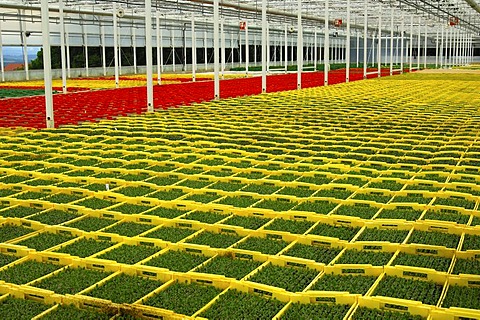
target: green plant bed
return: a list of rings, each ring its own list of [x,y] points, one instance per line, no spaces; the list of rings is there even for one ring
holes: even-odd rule
[[[152,166],[145,169],[148,170],[158,172],[168,172],[172,171],[176,168],[175,166],[165,165],[156,165]]]
[[[155,191],[154,189],[147,187],[140,186],[136,187],[131,186],[129,187],[125,187],[118,190],[115,190],[116,193],[119,193],[129,197],[141,197],[146,195]]]
[[[447,258],[434,256],[428,256],[415,254],[415,255],[405,253],[401,252],[396,258],[393,262],[393,265],[401,265],[418,267],[423,268],[431,268],[437,270],[435,271],[447,272],[449,268],[450,264],[452,260],[451,258]]]
[[[199,168],[182,168],[176,171],[178,173],[182,173],[188,175],[194,175],[203,173],[207,169]]]
[[[187,252],[171,250],[167,252],[155,257],[144,264],[151,266],[160,268],[164,268],[168,269],[172,271],[183,272],[187,272],[191,270],[206,261],[208,257]]]
[[[29,217],[29,220],[39,221],[39,222],[50,225],[58,225],[70,220],[74,219],[79,217],[80,215],[67,212],[59,210],[49,210],[51,211],[46,211],[36,215]]]
[[[237,226],[239,226],[247,229],[256,230],[268,222],[270,219],[252,216],[237,216],[235,215],[223,222],[223,224]]]
[[[250,237],[234,247],[237,249],[247,250],[260,252],[265,254],[274,255],[279,252],[289,244],[282,240],[275,240],[267,238],[254,237]]]
[[[229,196],[224,198],[218,202],[219,204],[230,205],[236,207],[244,208],[249,207],[258,201],[260,200],[252,197],[244,196],[239,197],[235,196]]]
[[[410,230],[403,230],[385,229],[369,228],[365,228],[356,241],[387,241],[393,243],[402,243],[408,234]]]
[[[357,177],[348,177],[346,178],[342,178],[334,180],[332,183],[339,184],[347,184],[361,187],[361,186],[365,185],[368,181]]]
[[[34,186],[48,186],[53,185],[57,183],[57,181],[53,180],[37,179],[33,179],[35,180],[30,180],[24,183],[25,185]]]
[[[365,294],[370,288],[374,283],[377,277],[373,276],[351,275],[344,275],[324,274],[309,290],[322,291],[343,291],[348,292],[352,294]]]
[[[447,292],[446,296],[443,302],[442,307],[448,308],[453,307],[472,309],[480,310],[480,304],[478,303],[480,300],[480,288],[476,287],[466,287],[454,285],[450,285]]]
[[[127,174],[119,176],[118,179],[121,179],[127,181],[143,181],[151,177],[149,174],[145,173],[134,173],[130,174]]]
[[[97,312],[87,309],[80,309],[76,308],[72,305],[59,305],[56,309],[50,312],[41,318],[43,320],[56,320],[60,319],[77,320],[107,320],[111,318],[114,314],[110,314]]]
[[[379,209],[375,207],[354,205],[356,206],[348,205],[342,205],[333,213],[339,215],[353,216],[358,217],[364,219],[371,219],[376,213]]]
[[[480,217],[478,216],[474,216],[472,221],[471,224],[473,226],[475,226],[480,225]]]
[[[332,181],[332,179],[327,177],[326,175],[316,174],[312,176],[305,176],[301,177],[298,181],[317,185],[322,185],[327,184]]]
[[[189,155],[187,156],[182,156],[174,158],[173,161],[186,164],[191,163],[199,159],[197,156]]]
[[[181,186],[195,189],[199,189],[204,188],[212,183],[213,182],[208,181],[194,180],[190,180],[186,179],[178,184],[178,186]]]
[[[413,315],[408,313],[392,311],[385,310],[371,309],[364,307],[359,307],[353,315],[352,320],[371,320],[376,319],[381,320],[379,319],[400,320],[422,320],[426,318],[424,318],[418,315]]]
[[[296,180],[301,176],[291,173],[282,173],[284,174],[276,175],[272,175],[268,176],[268,179],[273,180],[275,180],[287,182],[291,182]]]
[[[350,305],[336,304],[325,304],[321,303],[315,304],[309,304],[293,303],[287,310],[281,318],[283,320],[313,319],[332,320],[339,320],[344,318],[346,314],[349,310],[351,306]]]
[[[360,200],[373,201],[379,203],[385,203],[389,202],[392,197],[392,196],[389,195],[377,194],[359,193],[354,196],[353,199]]]
[[[22,200],[37,200],[42,199],[51,195],[49,193],[41,192],[28,191],[26,192],[15,195],[14,199],[15,198]]]
[[[27,228],[26,227],[9,224],[8,223],[6,224],[0,225],[0,242],[4,242],[21,237],[34,231],[33,229]]]
[[[361,228],[357,227],[353,227],[338,225],[334,225],[319,223],[314,229],[309,232],[309,234],[322,236],[329,237],[337,238],[341,240],[345,240],[350,241],[358,232]]]
[[[314,212],[320,214],[327,214],[335,208],[338,204],[323,200],[318,200],[320,201],[306,201],[301,203],[294,208],[295,211],[301,211]]]
[[[21,183],[23,182],[32,179],[29,177],[13,175],[10,175],[0,179],[0,182],[8,184],[14,184]]]
[[[108,241],[98,241],[94,239],[82,239],[78,241],[63,247],[55,251],[56,252],[64,253],[83,258],[88,257],[99,252],[104,250],[115,244],[115,243]]]
[[[238,174],[237,173],[236,177],[246,178],[252,180],[258,180],[263,178],[267,176],[264,173],[260,172],[243,172]]]
[[[414,230],[407,243],[414,243],[432,245],[440,246],[444,246],[448,248],[457,248],[460,239],[460,235],[437,232],[431,232],[416,230]]]
[[[124,203],[117,207],[112,208],[109,210],[120,212],[124,214],[139,214],[143,212],[152,208],[152,207],[141,205],[132,204],[128,203]]]
[[[25,284],[50,273],[63,267],[63,266],[56,265],[49,263],[43,263],[29,260],[20,264],[15,265],[8,268],[0,272],[0,279],[8,283],[19,284]]]
[[[96,257],[96,258],[101,259],[111,260],[115,261],[119,263],[130,264],[134,264],[160,251],[162,249],[158,247],[152,247],[141,245],[130,245],[124,244],[119,247],[108,251]]]
[[[144,236],[144,237],[161,239],[162,240],[172,242],[174,243],[179,241],[191,235],[197,231],[197,230],[183,228],[167,227],[162,227],[145,235]]]
[[[281,187],[275,185],[265,184],[250,184],[241,191],[247,192],[251,192],[259,194],[271,194],[279,190]]]
[[[429,197],[424,197],[420,194],[409,194],[411,195],[401,196],[395,196],[392,201],[394,203],[409,203],[428,204],[433,199]]]
[[[19,192],[20,191],[18,191],[11,189],[0,189],[0,197],[9,197],[7,196],[13,195]]]
[[[38,209],[30,207],[18,206],[14,206],[12,207],[8,207],[7,209],[0,211],[0,216],[6,217],[23,218],[40,212],[44,209]]]
[[[192,243],[201,245],[205,245],[209,246],[213,248],[227,248],[239,241],[242,237],[237,235],[227,234],[218,234],[211,232],[204,231],[195,237],[187,241],[188,243]]]
[[[455,274],[469,274],[480,275],[480,261],[473,258],[467,259],[458,259],[458,257],[455,263],[454,269],[452,273]]]
[[[235,173],[231,170],[224,169],[220,170],[210,170],[207,172],[202,174],[211,175],[217,177],[227,177],[232,175]]]
[[[101,229],[105,228],[116,222],[116,220],[103,218],[94,217],[90,217],[88,216],[84,218],[68,224],[66,225],[67,227],[76,228],[80,230],[86,231],[88,232],[93,231],[97,231]]]
[[[340,199],[346,199],[351,196],[353,192],[348,190],[336,189],[326,189],[318,191],[315,195],[317,197],[322,197]]]
[[[335,263],[338,264],[370,264],[374,266],[382,266],[387,265],[390,260],[393,256],[393,253],[387,252],[365,251],[363,250],[361,251],[353,249],[354,250],[346,250]]]
[[[133,222],[121,222],[119,223],[114,225],[104,230],[104,232],[113,233],[118,234],[124,236],[133,237],[145,232],[155,227],[153,225]]]
[[[281,310],[284,305],[284,303],[275,299],[265,298],[258,295],[250,294],[231,289],[230,289],[217,300],[217,301],[199,316],[213,320],[235,319],[252,320],[270,320]]]
[[[21,320],[29,320],[33,318],[37,315],[43,312],[52,306],[31,300],[17,299],[18,298],[7,297],[6,299],[0,302],[0,316],[2,319]]]
[[[19,259],[20,258],[12,255],[9,255],[1,253],[0,254],[0,268],[13,262]]]
[[[181,210],[174,208],[173,208],[156,207],[156,208],[150,211],[145,212],[144,215],[150,215],[171,219],[178,217],[188,212],[188,211]]]
[[[254,207],[259,208],[269,209],[275,211],[281,212],[290,210],[291,209],[297,205],[298,203],[292,201],[286,200],[279,200],[281,199],[275,200],[269,200],[265,199],[260,202],[254,205]]]
[[[74,195],[72,194],[68,194],[58,193],[60,194],[55,194],[51,196],[44,199],[46,201],[62,204],[69,203],[85,198],[85,196]]]
[[[383,181],[373,182],[368,185],[368,188],[372,188],[385,189],[393,191],[398,191],[402,189],[403,185],[402,183],[399,183],[395,181],[389,180],[381,180]]]
[[[176,313],[190,316],[199,310],[219,294],[223,291],[212,286],[196,284],[197,283],[185,284],[176,282],[164,290],[146,300],[143,304],[155,307],[171,310]]]
[[[95,166],[98,164],[98,160],[94,159],[81,159],[71,162],[70,163],[70,164],[81,167],[86,166]]]
[[[85,294],[86,295],[103,299],[109,300],[115,303],[132,303],[138,300],[162,285],[162,282],[145,278],[123,274],[120,274],[109,280],[100,286],[96,287],[91,291]]]
[[[213,224],[228,217],[228,215],[215,213],[213,212],[207,212],[195,211],[182,218],[190,220],[194,220],[210,224]]]
[[[18,245],[26,246],[30,248],[34,249],[38,251],[42,251],[68,241],[74,238],[74,236],[44,232],[16,243]]]
[[[421,215],[423,211],[406,208],[404,209],[395,208],[397,209],[384,209],[381,211],[377,217],[377,219],[403,219],[409,221],[414,221],[418,219]]]
[[[283,189],[278,192],[278,194],[289,195],[299,197],[309,197],[316,191],[311,189],[306,188],[292,187],[284,187]]]
[[[53,291],[59,294],[75,294],[87,288],[108,276],[110,273],[94,270],[78,268],[67,268],[59,273],[44,279],[40,282],[35,284],[34,286],[40,288]]]
[[[471,200],[455,198],[438,198],[438,196],[433,204],[436,205],[441,205],[459,207],[467,209],[473,209],[475,205],[476,202]]]
[[[180,189],[172,189],[168,190],[158,191],[154,193],[149,195],[150,198],[155,198],[161,200],[166,200],[168,201],[176,199],[181,197],[187,193]]]
[[[86,186],[84,188],[88,190],[97,192],[100,191],[106,191],[106,184],[98,183],[94,183]]]
[[[223,182],[219,181],[208,187],[211,189],[215,189],[220,190],[234,192],[232,191],[237,191],[246,186],[245,184],[233,182]]]
[[[86,177],[95,175],[96,172],[92,170],[78,170],[74,171],[69,171],[62,174],[64,174],[68,176],[75,177]]]
[[[455,213],[451,212],[437,212],[429,210],[426,213],[423,217],[424,220],[432,220],[447,221],[454,222],[458,224],[462,224],[466,225],[471,217],[469,215],[465,215],[458,212]]]
[[[203,159],[197,164],[200,164],[210,166],[219,166],[225,164],[225,161],[222,159]]]
[[[193,194],[189,196],[182,200],[191,201],[202,203],[206,203],[205,204],[216,200],[220,198],[221,197],[220,195],[207,193],[202,193],[204,194]]]
[[[305,268],[298,268],[278,266],[270,264],[260,270],[247,280],[250,281],[264,284],[281,288],[291,292],[299,292],[306,288],[315,278],[320,273],[316,270]]]
[[[372,295],[382,296],[419,301],[425,304],[436,305],[440,297],[443,286],[430,281],[426,281],[407,279],[391,276],[385,276],[380,282]],[[396,288],[393,291],[392,288]]]
[[[480,235],[477,235],[465,234],[465,236],[462,248],[463,251],[472,250],[480,250]]]
[[[235,258],[233,258],[226,256],[217,256],[204,265],[195,271],[197,272],[211,274],[216,274],[223,275],[227,277],[232,278],[239,280],[243,278],[255,269],[259,267],[263,263],[258,261]]]
[[[331,262],[341,251],[341,249],[326,247],[318,246],[314,246],[303,244],[297,243],[286,251],[283,255],[306,259],[313,260],[317,262],[327,264]]]
[[[286,219],[277,218],[271,223],[264,228],[264,229],[269,230],[281,231],[288,232],[296,234],[303,234],[314,225],[314,222],[308,221],[284,220]]]

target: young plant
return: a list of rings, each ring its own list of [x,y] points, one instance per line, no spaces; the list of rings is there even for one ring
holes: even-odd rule
[[[430,232],[426,231],[414,230],[407,243],[415,243],[431,245],[440,246],[444,246],[448,248],[457,248],[460,239],[460,235],[438,232]]]
[[[428,210],[422,219],[427,220],[432,220],[447,221],[454,222],[458,224],[462,224],[466,225],[471,217],[468,215],[462,214],[459,212],[438,212],[430,210]]]
[[[112,260],[120,263],[133,265],[140,261],[145,259],[150,256],[160,251],[162,249],[158,247],[153,247],[142,245],[130,245],[124,244],[119,247],[108,251],[96,257],[96,258],[101,259]]]
[[[1,253],[0,254],[0,268],[13,262],[20,258],[12,255],[9,255]]]
[[[261,296],[246,293],[231,289],[229,289],[225,294],[221,295],[219,299],[199,316],[213,320],[233,319],[254,320],[264,320],[271,319],[281,310],[284,305],[284,303],[274,299],[261,297]]]
[[[275,255],[288,245],[288,243],[282,240],[275,240],[267,238],[253,237],[249,237],[244,241],[235,246],[236,249],[255,251],[271,255]]]
[[[303,234],[310,228],[314,225],[314,223],[310,221],[306,221],[288,220],[280,218],[278,218],[264,228],[268,230],[273,230],[293,233],[296,234]]]
[[[73,239],[76,237],[68,235],[44,232],[16,243],[17,245],[26,246],[30,248],[34,249],[38,251],[42,251]]]
[[[83,196],[69,194],[57,193],[59,194],[55,194],[44,199],[45,201],[49,201],[49,202],[62,204],[69,203],[70,203],[81,199],[85,197]]]
[[[175,208],[156,207],[155,209],[148,211],[143,214],[147,215],[151,215],[169,219],[172,219],[180,216],[183,215],[189,211],[180,210]]]
[[[282,254],[289,256],[306,259],[313,260],[317,262],[327,264],[335,258],[341,251],[340,249],[320,246],[314,246],[303,244],[297,243],[286,252]]]
[[[63,266],[53,264],[49,263],[43,263],[31,260],[18,264],[9,267],[0,272],[0,279],[8,283],[17,284],[25,284],[50,273],[63,267]]]
[[[80,320],[107,320],[111,318],[114,314],[102,313],[87,309],[79,309],[71,305],[61,304],[56,309],[41,317],[42,320],[55,320],[59,319]]]
[[[320,223],[315,226],[315,228],[309,232],[309,234],[337,238],[343,240],[350,241],[358,232],[361,228],[357,227],[353,227],[340,225],[333,225]]]
[[[319,191],[314,195],[317,197],[322,197],[340,199],[347,199],[354,192],[344,189],[324,189]]]
[[[341,205],[335,212],[335,214],[342,215],[351,216],[355,216],[364,219],[372,219],[372,218],[376,213],[379,209],[375,207],[356,205]]]
[[[411,208],[403,207],[397,207],[399,208],[391,209],[383,209],[377,217],[377,219],[403,219],[409,221],[414,221],[418,219],[422,213],[423,212],[419,210],[415,210]]]
[[[239,196],[227,196],[218,202],[219,204],[230,205],[236,207],[244,208],[249,207],[258,201],[260,200],[252,197],[246,196],[237,197]]]
[[[338,204],[334,203],[324,200],[319,200],[317,201],[306,201],[301,203],[294,208],[295,211],[299,211],[314,212],[320,214],[327,214],[335,208]]]
[[[346,275],[324,274],[309,290],[322,291],[343,291],[348,292],[352,294],[365,294],[370,288],[374,283],[377,278],[373,276],[353,275]]]
[[[463,241],[462,251],[473,250],[480,250],[480,235],[465,234],[464,243]]]
[[[480,275],[480,261],[473,258],[467,259],[457,259],[454,267],[453,274],[469,274]]]
[[[191,213],[184,217],[184,219],[193,220],[194,220],[210,224],[213,224],[228,217],[228,215],[215,213],[213,212],[207,212],[195,211]]]
[[[34,231],[33,229],[27,228],[26,227],[9,224],[8,223],[6,224],[0,225],[0,242],[6,242],[16,238],[18,238]]]
[[[316,270],[305,268],[298,268],[278,266],[270,264],[264,267],[247,280],[250,281],[260,283],[285,289],[291,292],[300,292],[308,286],[315,278],[320,273]]]
[[[358,250],[352,249],[354,250],[346,250],[335,263],[338,264],[370,264],[374,266],[383,266],[387,264],[393,256],[393,253],[387,252],[383,252],[379,251],[379,252],[374,251]]]
[[[290,201],[285,199],[271,200],[270,200],[265,199],[254,205],[256,206],[253,207],[260,208],[269,209],[274,211],[281,212],[290,210],[298,204],[297,202]]]
[[[384,310],[372,309],[364,307],[359,307],[353,315],[352,320],[365,320],[378,319],[401,320],[424,320],[424,318],[418,315],[413,315],[408,313],[392,311]]]
[[[18,298],[7,297],[6,299],[0,302],[0,317],[3,319],[28,320],[33,318],[46,310],[52,306],[31,300],[17,299]]]
[[[130,186],[128,187],[124,187],[118,190],[115,190],[115,192],[122,194],[129,197],[141,197],[146,195],[155,191],[155,190],[149,187],[140,186],[134,187],[135,186]]]
[[[202,255],[194,254],[182,251],[178,251],[170,250],[165,253],[155,257],[144,264],[151,266],[168,269],[172,271],[183,272],[187,272],[191,270],[206,261],[208,257]]]
[[[466,287],[455,285],[450,285],[448,288],[447,294],[443,302],[442,307],[448,308],[452,307],[472,309],[479,310],[480,306],[478,302],[480,301],[480,288],[476,287]]]
[[[195,271],[197,272],[211,274],[216,274],[223,275],[227,277],[232,278],[239,280],[244,277],[262,264],[261,262],[253,260],[242,259],[236,258],[232,258],[228,256],[217,256],[204,265]]]
[[[385,276],[374,291],[373,295],[384,296],[402,299],[406,299],[410,300],[419,301],[425,304],[436,305],[442,292],[443,286],[430,281],[414,280],[391,276]]]
[[[38,221],[44,224],[53,225],[58,225],[70,220],[74,219],[79,217],[80,215],[67,212],[59,210],[48,210],[50,211],[45,211],[41,213],[31,217],[29,217],[29,221],[30,220]]]
[[[232,191],[237,191],[244,187],[246,185],[245,184],[234,182],[223,182],[219,181],[208,187],[211,189],[215,189],[220,190],[234,192]]]
[[[332,320],[336,320],[343,319],[349,310],[351,306],[342,304],[328,304],[320,303],[312,304],[293,303],[289,307],[285,313],[281,318],[283,320],[313,319]]]
[[[270,219],[253,216],[241,216],[233,215],[232,217],[227,220],[223,222],[223,224],[237,226],[239,226],[246,229],[256,230],[268,222]]]
[[[385,241],[393,243],[402,243],[408,234],[410,230],[403,230],[385,229],[369,228],[365,228],[356,241]]]
[[[206,193],[202,193],[204,194],[193,194],[185,198],[184,200],[197,202],[202,203],[209,203],[218,199],[222,197],[221,196],[216,194]]]
[[[152,208],[152,207],[141,205],[132,204],[128,203],[124,203],[117,207],[113,208],[109,210],[120,212],[124,214],[139,214]]]
[[[86,295],[103,299],[109,300],[115,303],[132,303],[138,300],[162,285],[162,282],[141,277],[123,274],[119,274],[101,285],[86,293]]]
[[[431,268],[441,272],[447,272],[449,268],[452,259],[448,258],[433,256],[429,256],[416,254],[414,255],[401,252],[396,258],[393,262],[393,265],[401,265],[418,267],[423,268]]]
[[[211,232],[205,231],[195,237],[187,241],[188,243],[192,243],[196,244],[209,246],[213,248],[227,248],[239,241],[242,237],[237,235],[229,234],[219,234]]]
[[[265,194],[270,194],[274,193],[280,189],[281,187],[275,185],[267,184],[250,184],[241,191],[248,192],[250,192],[264,195]]]
[[[222,292],[222,290],[208,285],[202,285],[194,283],[186,284],[176,282],[167,288],[145,301],[144,304],[160,308],[171,310],[179,314],[190,316],[207,304],[215,297]]]
[[[98,241],[94,239],[82,239],[69,245],[63,247],[55,251],[56,252],[64,253],[69,254],[73,256],[77,256],[81,258],[85,258],[104,250],[115,244],[115,243],[108,241]]]
[[[100,271],[78,268],[67,268],[59,273],[44,279],[40,282],[35,284],[34,286],[40,288],[53,291],[59,294],[75,294],[94,284],[108,276],[110,273]]]
[[[171,242],[175,243],[195,233],[197,230],[182,228],[168,227],[164,226],[154,231],[147,233],[144,237],[161,239],[162,240]]]
[[[114,224],[117,220],[102,218],[94,217],[90,217],[88,216],[84,218],[68,224],[65,226],[72,228],[77,228],[77,229],[89,232],[92,231],[97,231],[101,229],[105,228],[112,224]]]
[[[171,190],[166,190],[158,191],[154,193],[149,195],[150,198],[155,198],[161,200],[165,200],[169,201],[172,200],[177,199],[183,196],[188,193],[185,192],[181,189],[169,189]]]
[[[118,234],[124,236],[133,237],[145,232],[155,227],[153,225],[133,222],[121,222],[119,223],[114,225],[104,230],[104,232]]]

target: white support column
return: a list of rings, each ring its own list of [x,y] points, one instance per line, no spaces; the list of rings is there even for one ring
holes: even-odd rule
[[[4,82],[5,82],[5,78],[4,61],[3,47],[2,28],[2,22],[0,19],[0,63],[1,81]]]
[[[367,27],[368,23],[368,9],[367,0],[364,0],[364,27],[363,56],[363,78],[366,79],[367,77],[367,64],[368,44],[367,39],[368,35],[368,31]]]
[[[205,30],[203,35],[204,53],[204,66],[205,72],[208,68],[208,44],[207,31]]]
[[[65,30],[65,34],[66,48],[67,49],[66,53],[67,71],[67,77],[70,78],[71,78],[71,68],[70,51],[70,47],[69,42],[70,44],[69,38],[70,40],[69,34],[67,30]]]
[[[105,76],[107,75],[106,58],[106,53],[105,34],[105,28],[103,24],[101,27],[101,37],[102,55],[102,61],[103,75]]]
[[[439,52],[439,32],[437,28],[436,35],[436,43],[435,60],[435,68],[438,68]]]
[[[314,47],[313,58],[314,72],[318,71],[317,70],[318,54],[317,48],[318,46],[317,39],[318,35],[317,34],[317,29],[315,26],[314,33]]]
[[[346,50],[345,54],[346,68],[346,83],[348,83],[350,78],[350,71],[351,41],[351,35],[350,31],[351,27],[351,7],[350,0],[347,0],[347,19],[346,24],[347,22],[346,31]]]
[[[392,6],[391,11],[391,15],[390,20],[391,18],[390,29],[391,29],[390,32],[390,76],[394,75],[393,74],[393,61],[394,47],[394,31],[393,33],[394,25],[394,9]]]
[[[420,60],[421,54],[420,56],[421,44],[421,25],[422,21],[420,20],[423,18],[419,17],[418,18],[418,30],[417,47],[417,69],[420,70]]]
[[[443,68],[444,52],[444,26],[442,26],[441,29],[441,39],[439,51],[439,54],[440,68]]]
[[[327,86],[329,82],[329,71],[330,65],[329,67],[330,61],[329,52],[330,48],[329,39],[330,41],[329,32],[329,0],[325,0],[325,11],[324,22],[325,20],[324,29],[324,86]]]
[[[243,52],[242,47],[242,30],[239,30],[238,36],[238,40],[239,56],[239,65],[240,67],[243,63],[243,59],[242,56]]]
[[[455,65],[459,65],[459,39],[460,35],[459,33],[459,29],[457,29],[455,35],[455,58],[454,63]]]
[[[187,31],[186,24],[184,24],[183,29],[183,65],[183,69],[182,71],[186,72],[187,70]]]
[[[357,29],[356,34],[356,67],[359,68],[359,62],[360,44],[360,34]]]
[[[58,6],[59,6],[60,29],[60,40],[61,58],[62,80],[62,91],[63,93],[67,93],[67,81],[65,54],[66,56],[65,47],[65,34],[64,13],[64,9],[63,0],[59,0]],[[3,69],[3,53],[2,55],[2,71]],[[2,81],[4,81],[3,77],[2,76]],[[0,46],[0,52],[1,50],[1,44]],[[0,29],[0,34],[1,32],[1,27]]]
[[[214,21],[213,25],[214,31],[213,33],[214,37],[214,99],[216,100],[220,99],[220,80],[219,76],[220,62],[219,50],[220,50],[219,27],[220,22],[219,19],[219,0],[214,0],[214,5],[213,9],[214,13]]]
[[[284,49],[285,53],[284,52],[285,59],[284,63],[285,73],[287,73],[288,69],[288,27],[286,23],[285,26],[285,32],[284,36],[285,40],[285,45]]]
[[[298,35],[297,42],[297,88],[298,90],[302,88],[302,82],[303,60],[303,38],[302,15],[302,0],[297,0],[297,37]]]
[[[88,33],[87,33],[82,24],[82,28],[84,32],[83,35],[85,36],[83,37],[84,47],[85,63],[86,77],[89,77],[89,64],[88,45]]]
[[[172,71],[175,72],[176,70],[176,61],[175,44],[175,33],[174,26],[170,26],[173,28],[170,30],[171,34],[171,39],[172,57]]]
[[[22,46],[23,54],[23,59],[25,75],[25,78],[27,81],[30,80],[29,74],[28,55],[28,50],[26,32],[26,28],[25,23],[23,20],[19,20],[20,30],[20,34]],[[22,19],[24,18],[20,18],[21,12],[23,13],[26,11],[22,10],[18,10],[19,16],[19,18]]]
[[[159,31],[160,55],[160,72],[163,73],[164,71],[164,63],[163,40],[163,31],[161,28],[161,26],[159,26]]]
[[[451,66],[453,65],[453,55],[454,51],[453,51],[454,33],[454,29],[451,27],[449,30],[449,54],[448,65]]]
[[[50,39],[49,17],[49,13],[48,0],[41,0],[41,16],[42,38],[43,55],[44,75],[45,98],[46,114],[46,128],[54,128],[55,126],[54,120],[53,101],[52,77],[51,62]]]
[[[410,31],[410,35],[409,48],[410,49],[409,56],[409,71],[412,72],[413,68],[413,14],[411,17]]]
[[[427,40],[428,35],[427,30],[427,26],[425,23],[424,30],[425,33],[424,38],[424,69],[428,68],[427,67],[427,50],[428,44]]]
[[[152,11],[151,0],[145,0],[145,31],[146,53],[146,67],[147,89],[147,112],[154,112],[154,104],[153,83],[153,63],[152,40]]]
[[[230,48],[231,48],[230,52],[231,62],[230,60],[231,64],[232,69],[234,66],[234,54],[233,50],[234,46],[234,42],[233,35],[230,35]]]
[[[136,47],[137,49],[136,34],[136,28],[134,27],[131,28],[132,32],[132,40],[133,56],[134,70],[134,74],[136,74],[138,73],[137,66],[137,52]]]
[[[401,22],[401,31],[400,29],[401,35],[400,34],[401,40],[401,42],[400,47],[401,45],[400,52],[400,73],[403,74],[404,68],[404,53],[405,55],[404,48],[404,42],[405,24],[405,19],[403,14],[402,13]]]
[[[266,39],[267,48],[266,46],[267,57],[267,61],[266,59],[267,65],[267,72],[271,71],[270,70],[270,59],[271,55],[270,48],[270,38],[269,27],[268,20],[267,18],[266,31]]]
[[[294,65],[294,38],[292,35],[291,42],[291,65]]]
[[[196,80],[197,58],[197,51],[196,53],[197,48],[196,44],[196,40],[195,23],[194,16],[192,16],[191,25],[191,29],[192,55],[192,81],[195,82]]]
[[[381,51],[382,41],[382,10],[381,6],[379,6],[378,11],[379,15],[378,16],[379,21],[378,28],[378,54],[377,52],[378,59],[377,63],[378,63],[377,67],[378,71],[378,77],[381,77],[381,71],[382,55]]]
[[[451,31],[451,27],[447,27],[449,28],[446,31],[445,39],[446,37],[445,44],[445,67],[447,67],[448,69],[449,63],[451,61],[449,61],[451,54],[450,48],[452,47],[450,46],[451,40],[451,34],[450,36]]]
[[[121,75],[123,74],[122,69],[122,45],[121,36],[119,32],[118,39],[119,37],[118,44],[119,42],[118,49],[118,59],[119,71],[119,75]],[[122,29],[122,27],[120,25],[118,29]]]
[[[116,88],[119,88],[119,65],[118,44],[118,36],[117,15],[117,5],[114,1],[113,6],[113,14],[112,12],[113,18],[113,28],[114,52],[115,75],[115,84]]]
[[[267,34],[267,0],[262,0],[262,41],[261,45],[262,49],[261,51],[262,57],[262,93],[266,93],[267,89]]]
[[[224,28],[224,20],[222,17],[221,22],[220,30],[221,34],[221,53],[222,57],[221,70],[221,76],[223,80],[226,66],[226,42]]]
[[[332,38],[331,41],[332,53],[331,57],[331,61],[334,65],[337,61],[336,62],[337,56],[337,40],[336,38]]]
[[[161,44],[162,38],[161,40],[160,19],[160,14],[157,10],[155,13],[156,34],[156,45],[157,65],[157,85],[161,85],[161,78],[162,70],[161,66],[163,61],[161,58]]]
[[[257,56],[258,52],[257,54],[257,35],[258,34],[254,33],[253,41],[254,49],[254,66],[257,66],[258,61]]]
[[[399,63],[399,45],[400,47],[399,41],[400,35],[399,33],[395,40],[395,65],[398,65]]]
[[[249,71],[250,54],[249,39],[249,21],[246,21],[245,28],[245,63],[246,77],[248,77]]]

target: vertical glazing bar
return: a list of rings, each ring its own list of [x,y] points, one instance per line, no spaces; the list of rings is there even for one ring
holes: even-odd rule
[[[301,89],[302,85],[302,81],[303,59],[303,39],[302,16],[302,0],[298,0],[297,3],[298,4],[297,11],[298,16],[297,17],[297,30],[298,28],[297,35],[298,35],[297,42],[297,89]]]
[[[0,63],[1,81],[4,82],[5,82],[5,78],[4,61],[3,47],[2,28],[2,22],[0,19]]]
[[[222,17],[221,22],[220,28],[221,38],[221,54],[222,58],[221,69],[221,76],[222,80],[224,79],[226,66],[226,40],[224,26],[224,20]]]
[[[436,35],[436,39],[435,44],[436,42],[435,60],[435,68],[438,68],[439,54],[439,32],[437,28]]]
[[[393,60],[394,50],[394,31],[393,33],[394,25],[394,9],[392,6],[390,14],[391,12],[390,34],[390,76],[393,75],[393,66],[394,58]]]
[[[50,36],[49,19],[49,13],[48,0],[41,0],[41,18],[42,40],[43,55],[44,75],[45,100],[46,112],[46,128],[54,128],[55,126],[54,120],[53,99],[52,79],[51,60]]]
[[[154,106],[153,102],[154,98],[153,89],[153,63],[152,40],[152,11],[151,0],[145,0],[145,32],[146,54],[146,67],[147,89],[147,112],[154,112]]]
[[[346,71],[346,81],[348,84],[350,77],[350,71],[351,41],[351,29],[350,31],[351,25],[351,5],[350,0],[347,0],[347,19],[346,24],[347,22],[346,31],[346,49],[345,53]]]
[[[428,68],[427,67],[427,52],[428,44],[427,40],[428,34],[427,25],[425,25],[424,28],[425,35],[424,36],[424,69]]]
[[[261,43],[262,48],[261,52],[262,56],[262,93],[266,93],[267,89],[267,38],[268,40],[267,31],[267,0],[262,0],[262,45]]]
[[[114,49],[113,47],[114,53],[114,57],[115,77],[115,87],[119,89],[119,67],[118,46],[118,36],[117,9],[117,5],[114,1],[113,6],[113,10],[112,14],[113,18],[113,31]]]
[[[195,21],[194,16],[192,16],[191,25],[191,33],[192,53],[192,81],[195,82],[196,80],[197,59],[197,52],[196,38],[195,25]]]
[[[70,40],[69,34],[67,28],[65,31],[66,50],[67,73],[67,77],[70,78],[71,78],[71,68],[70,55],[70,51],[69,38]]]
[[[157,65],[157,84],[161,86],[161,72],[162,74],[161,65],[162,60],[161,57],[161,41],[160,18],[160,14],[157,10],[155,14],[156,30],[156,45]]]
[[[245,27],[245,64],[246,76],[248,76],[249,72],[250,53],[249,40],[249,23],[247,20]]]
[[[421,17],[419,17],[418,20],[418,28],[417,45],[417,68],[419,71],[420,67],[420,61],[421,53],[420,55],[421,45]]]
[[[400,39],[400,47],[401,45],[400,52],[400,73],[403,74],[404,66],[404,56],[406,56],[404,49],[405,43],[404,39],[405,29],[405,18],[403,14],[402,15],[401,20]]]
[[[413,68],[412,69],[413,65],[413,16],[411,16],[410,32],[409,51],[409,71],[412,72]]]
[[[219,11],[219,0],[214,0],[214,21],[213,25],[214,45],[214,99],[216,100],[220,99],[220,79],[219,75],[220,71],[220,47],[219,26],[220,22]]]
[[[382,43],[382,10],[381,6],[379,6],[378,11],[378,20],[379,18],[378,27],[378,54],[377,52],[378,59],[377,63],[378,63],[377,67],[378,71],[378,77],[381,77],[381,73],[382,55],[381,49]]]
[[[325,18],[324,16],[325,23],[324,30],[325,28],[324,51],[324,86],[327,86],[329,81],[329,74],[328,74],[330,66],[329,67],[330,61],[329,53],[330,49],[330,46],[329,41],[330,43],[329,28],[329,0],[325,0]]]
[[[136,74],[138,73],[137,66],[137,50],[136,33],[136,28],[134,27],[132,27],[132,40],[133,56],[134,70],[134,74]]]
[[[66,63],[65,58],[66,54],[65,49],[65,34],[64,13],[64,9],[63,0],[59,0],[59,7],[60,29],[60,43],[61,57],[62,87],[62,91],[63,93],[67,93],[67,84]],[[2,81],[4,81],[3,76],[3,54],[2,57]],[[1,52],[1,48],[0,46],[0,50]]]
[[[367,0],[364,0],[364,33],[363,38],[364,36],[363,47],[363,78],[366,79],[367,77],[367,67],[368,43],[367,39],[368,35],[368,9]]]

